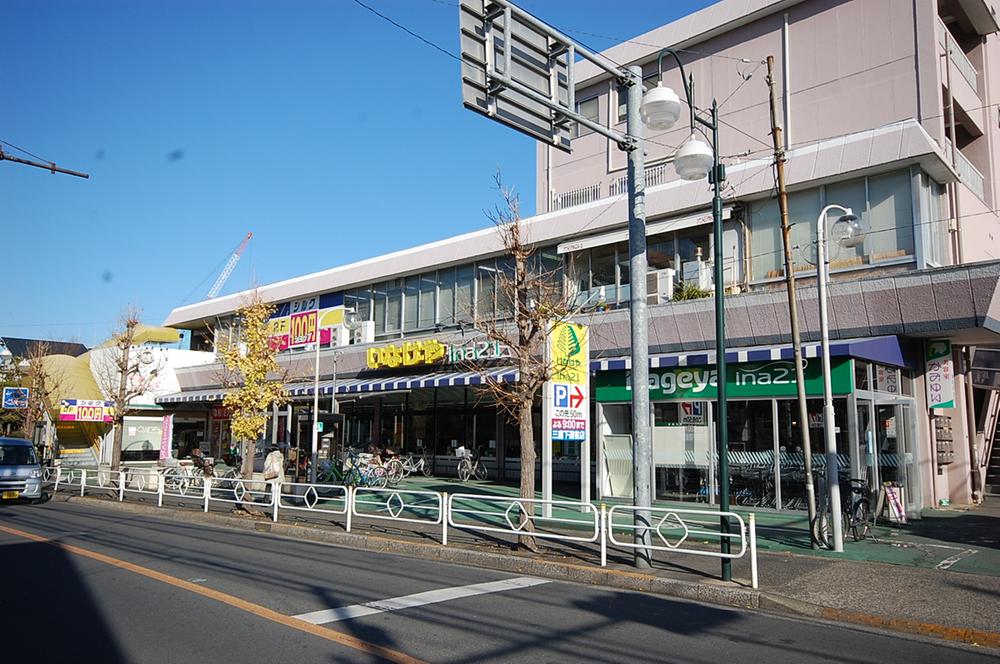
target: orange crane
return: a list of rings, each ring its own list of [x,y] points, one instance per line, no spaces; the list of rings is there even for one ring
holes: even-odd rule
[[[207,300],[216,297],[235,268],[249,242],[252,237],[252,232],[249,232],[230,257],[223,269],[207,294]]]

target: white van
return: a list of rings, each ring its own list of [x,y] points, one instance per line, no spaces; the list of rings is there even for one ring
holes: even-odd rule
[[[0,437],[0,500],[7,501],[25,499],[34,501],[42,498],[42,469],[36,456],[33,444],[30,440],[14,438]]]

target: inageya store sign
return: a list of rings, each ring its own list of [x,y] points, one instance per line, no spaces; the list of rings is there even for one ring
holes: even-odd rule
[[[399,345],[393,344],[369,348],[367,352],[367,366],[372,369],[408,367],[438,364],[458,364],[464,362],[476,363],[502,359],[511,356],[510,349],[503,346],[498,342],[485,340],[473,341],[461,344],[448,344],[432,339],[404,342]]]
[[[727,366],[727,399],[744,398],[796,396],[795,364],[791,361],[773,361],[764,363],[731,364]],[[713,399],[717,397],[717,374],[714,366],[651,369],[649,375],[650,400],[676,399],[681,400]],[[607,402],[631,400],[631,371],[608,371],[597,373],[595,380],[597,401]],[[842,358],[831,361],[831,381],[834,394],[847,394],[853,390],[853,376],[850,359]],[[807,395],[822,395],[823,391],[821,361],[817,358],[805,360],[804,370]]]

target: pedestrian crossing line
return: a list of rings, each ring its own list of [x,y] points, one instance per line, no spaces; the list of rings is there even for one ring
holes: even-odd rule
[[[354,636],[306,622],[223,592],[174,577],[164,573],[88,549],[64,543],[38,534],[0,525],[0,532],[36,542],[50,545],[76,555],[98,561],[202,596],[225,604],[253,615],[358,651],[398,664],[427,664],[421,660],[396,650],[360,639]]]
[[[305,613],[294,616],[296,619],[318,625],[352,619],[375,614],[395,611],[485,594],[521,589],[549,583],[549,580],[532,577],[517,577],[499,581],[445,588],[392,598]]]

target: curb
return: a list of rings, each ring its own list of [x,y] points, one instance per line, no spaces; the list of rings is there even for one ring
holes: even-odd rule
[[[213,513],[167,509],[142,504],[104,500],[94,497],[68,496],[65,502],[81,502],[126,512],[148,515],[176,521],[221,525],[237,530],[262,533],[362,550],[427,559],[576,583],[663,595],[728,607],[759,610],[770,614],[817,619],[977,646],[1000,648],[1000,633],[883,616],[823,606],[777,594],[742,587],[716,580],[688,581],[631,571],[548,561],[527,556],[484,552],[457,546],[405,541],[379,535],[338,532],[315,526],[234,517]]]
[[[658,576],[639,572],[548,561],[538,558],[473,550],[457,546],[404,541],[384,536],[339,532],[313,526],[234,517],[211,513],[165,509],[140,504],[105,500],[94,497],[70,496],[66,502],[87,503],[120,511],[147,515],[178,521],[220,525],[239,530],[262,533],[356,549],[428,559],[588,585],[595,585],[670,596],[717,605],[748,609],[759,608],[760,591],[712,580],[696,582]]]

